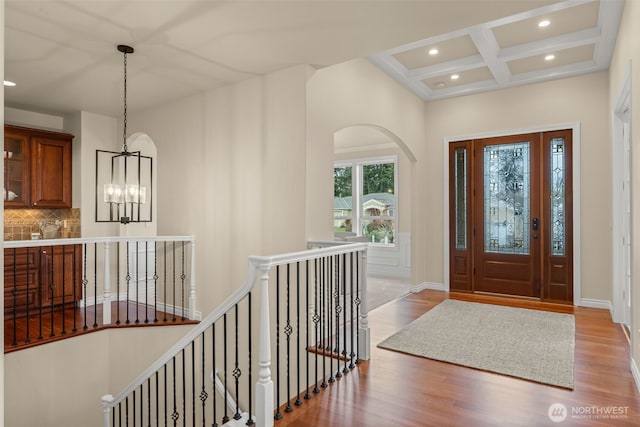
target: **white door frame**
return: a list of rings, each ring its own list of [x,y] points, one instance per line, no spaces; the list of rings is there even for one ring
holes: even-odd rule
[[[444,214],[443,240],[444,254],[444,291],[450,291],[449,258],[449,147],[450,142],[498,137],[510,135],[545,132],[564,129],[572,129],[572,148],[573,212],[573,305],[593,305],[581,300],[581,215],[580,192],[581,185],[580,176],[580,122],[574,122],[530,128],[518,129],[444,138],[443,160],[444,170],[443,176]]]
[[[626,289],[625,278],[627,267],[625,260],[625,247],[630,243],[632,223],[625,231],[624,220],[626,213],[625,205],[631,200],[624,200],[627,196],[623,187],[627,174],[631,174],[629,152],[625,147],[624,131],[627,127],[630,143],[631,121],[631,64],[629,62],[625,75],[612,115],[612,292],[613,296],[612,317],[614,322],[631,324],[630,312],[627,308],[631,298],[631,289]],[[631,265],[631,273],[633,276],[633,270]],[[628,187],[627,192],[632,191]]]

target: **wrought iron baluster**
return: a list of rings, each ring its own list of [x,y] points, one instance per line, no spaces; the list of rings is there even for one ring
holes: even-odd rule
[[[201,401],[202,405],[202,427],[206,427],[206,401],[208,397],[205,387],[206,383],[205,368],[205,335],[204,330],[201,334],[201,391],[199,397]]]
[[[294,405],[298,406],[302,405],[301,395],[300,380],[300,264],[299,260],[296,264],[296,299],[297,303],[296,312],[296,348],[297,382],[297,392],[298,390],[297,398]]]
[[[280,267],[279,264],[276,268],[276,326],[275,330],[276,334],[276,407],[277,405],[276,412],[274,417],[277,421],[282,418],[282,414],[280,411],[280,382],[281,378],[280,373]]]
[[[156,426],[159,426],[160,417],[160,413],[159,406],[160,408],[159,387],[159,371],[158,369],[155,373],[155,412]]]
[[[149,323],[149,318],[148,314],[149,310],[148,298],[149,294],[148,283],[148,241],[145,240],[145,268],[144,272],[145,290],[145,319],[144,323],[147,324]]]
[[[306,399],[310,399],[311,395],[309,391],[311,387],[310,378],[310,357],[309,353],[310,335],[309,310],[310,296],[310,281],[309,277],[310,273],[310,264],[308,259],[304,262],[306,263],[305,270],[305,282],[306,304],[307,308],[306,317],[306,343],[305,347],[306,369],[306,386],[304,398]]]
[[[342,377],[342,373],[340,369],[340,314],[342,310],[342,306],[340,304],[340,291],[342,286],[341,282],[340,265],[340,260],[339,255],[335,255],[334,258],[335,276],[334,274],[335,286],[334,296],[335,298],[335,329],[336,327],[335,342],[336,346],[332,355],[332,359],[336,357],[337,370],[335,376],[338,378]]]
[[[327,258],[323,257],[321,261],[321,301],[322,305],[321,316],[321,339],[317,348],[318,351],[322,351],[322,355],[324,356],[325,336],[327,325],[327,306],[326,302],[327,278],[326,272],[327,264]],[[328,383],[326,381],[326,361],[324,357],[321,359],[322,365],[322,380],[321,387],[324,388],[328,387]]]
[[[116,325],[120,325],[121,321],[120,320],[120,273],[121,275],[120,268],[120,250],[121,242],[118,242],[116,246]]]
[[[327,320],[329,327],[327,344],[325,347],[325,357],[328,350],[329,364],[329,370],[330,376],[328,381],[331,383],[335,382],[335,378],[333,368],[334,357],[333,356],[334,347],[333,342],[334,338],[333,323],[333,315],[334,309],[333,305],[334,291],[334,259],[332,255],[328,259],[328,268],[327,272],[329,288],[327,293],[328,307],[328,316]]]
[[[125,399],[125,425],[128,426],[129,424],[129,399],[128,395]]]
[[[351,252],[350,255],[350,309],[351,316],[350,333],[351,350],[350,355],[350,362],[349,369],[355,369],[354,360],[355,353],[354,340],[354,325],[357,321],[357,316],[355,316],[354,309],[354,265],[353,260],[354,256],[354,252]]]
[[[76,284],[78,279],[76,275],[77,269],[75,268],[77,261],[77,255],[76,246],[73,246],[72,255],[73,260],[72,265],[74,266],[72,275],[73,277],[73,301],[72,306],[73,310],[73,323],[72,332],[77,332],[77,325],[76,306],[78,299]],[[28,324],[27,326],[27,332],[28,330]],[[27,318],[29,317],[27,313]],[[28,248],[27,253],[28,255]],[[28,287],[28,281],[27,284]]]
[[[183,240],[181,243],[181,273],[180,277],[181,281],[181,309],[182,313],[181,320],[184,321],[185,319],[185,281],[186,277],[185,270],[185,245]]]
[[[173,361],[173,367],[172,365],[173,371],[173,411],[171,415],[171,420],[172,418],[173,422],[174,427],[177,427],[177,422],[180,416],[177,410],[177,404],[176,381],[176,358],[174,355],[172,359]]]
[[[360,329],[359,325],[360,319],[360,306],[361,302],[360,293],[360,271],[359,266],[360,258],[359,253],[356,257],[356,273],[355,277],[356,287],[356,292],[357,296],[355,301],[356,307],[356,318],[358,322],[358,325],[356,325],[356,346],[359,354],[360,344]],[[360,362],[359,356],[357,355],[355,364],[359,364]]]
[[[195,338],[191,343],[191,370],[192,374],[191,383],[192,387],[191,391],[192,399],[192,410],[191,414],[192,420],[192,427],[195,427],[196,417],[196,377],[195,354]]]
[[[144,424],[144,420],[143,418],[144,414],[143,401],[144,403],[143,392],[143,384],[141,384],[140,387],[140,425],[143,426]]]
[[[230,419],[228,415],[228,403],[227,392],[228,388],[227,375],[228,345],[227,347],[227,312],[223,316],[223,366],[224,388],[225,391],[224,396],[224,409],[223,424],[227,423]]]
[[[65,297],[66,291],[65,293],[66,287],[66,258],[65,254],[67,245],[65,245],[61,247],[62,249],[62,285],[61,283],[62,289],[62,326],[61,335],[67,335],[66,326],[66,314]]]
[[[54,291],[55,287],[54,276],[55,272],[54,265],[54,248],[55,247],[51,246],[50,267],[50,282],[49,286],[50,296],[50,333],[49,337],[55,337],[54,326]]]
[[[250,291],[248,294],[248,419],[246,425],[250,426],[255,424],[255,423],[252,417],[252,391],[253,387],[252,378],[252,315],[252,294]]]
[[[167,364],[166,362],[163,366],[163,371],[164,369],[163,376],[164,390],[163,397],[164,403],[163,407],[164,411],[164,426],[167,427],[168,423],[168,379],[167,368]]]
[[[175,322],[176,320],[176,276],[175,272],[176,266],[176,254],[175,241],[172,242],[173,250],[173,254],[172,252],[173,260],[172,272],[173,286],[173,314],[172,321]]]
[[[132,415],[132,419],[135,425],[136,419],[136,391],[134,388],[132,395],[132,407],[133,411]]]
[[[234,330],[235,338],[234,340],[235,344],[235,366],[232,374],[235,380],[236,409],[234,416],[234,420],[239,420],[241,416],[239,408],[240,397],[239,390],[239,380],[241,375],[241,371],[239,367],[239,328],[238,305],[236,302],[234,311],[235,317],[235,332]]]
[[[216,344],[215,323],[211,324],[212,338],[212,347],[211,351],[212,357],[213,384],[212,391],[213,400],[212,405],[212,412],[213,422],[212,427],[218,427],[217,418],[217,411],[216,404],[217,402],[215,386],[216,372],[215,374],[216,366]]]
[[[130,243],[128,240],[126,243],[126,278],[125,276],[126,284],[126,300],[125,304],[126,312],[126,320],[125,322],[127,325],[131,323],[129,313],[130,288],[131,275],[130,268]]]
[[[291,393],[290,388],[291,375],[290,366],[290,341],[292,330],[290,319],[290,264],[286,264],[286,323],[284,331],[286,336],[286,390],[287,404],[284,412],[291,412],[293,409],[290,404]]]
[[[98,326],[97,321],[97,275],[98,269],[97,264],[98,260],[97,251],[97,242],[95,242],[94,245],[94,320],[93,327],[95,328]],[[52,255],[53,257],[53,252]]]
[[[187,416],[186,407],[186,403],[187,399],[186,394],[186,355],[185,348],[182,348],[182,364],[181,362],[182,368],[182,401],[183,427],[186,427],[186,414]]]
[[[318,342],[320,338],[320,320],[319,309],[321,309],[321,299],[319,289],[320,284],[319,281],[318,260],[317,257],[314,261],[314,315],[313,319],[314,325],[315,355],[315,377],[313,393],[319,393],[320,389],[318,386],[318,378],[319,370],[318,365],[319,361],[318,346]]]
[[[13,337],[12,346],[18,346],[17,335],[17,293],[18,295],[17,286],[17,248],[13,248],[13,288],[12,292],[13,296]],[[27,266],[28,264],[28,257],[27,259]],[[27,305],[28,307],[28,300]],[[27,296],[28,299],[28,293]]]
[[[346,254],[342,254],[342,280],[343,302],[343,350],[342,354],[344,358],[345,365],[344,363],[343,373],[345,374],[349,372],[348,366],[347,361],[348,363],[347,338],[347,288],[346,290],[347,275]]]
[[[26,249],[26,286],[27,296],[29,296],[30,290],[30,249],[28,246]],[[30,332],[30,316],[29,305],[27,302],[26,309],[26,317],[27,321],[26,324],[26,336],[25,343],[31,343]],[[15,309],[14,311],[14,328],[15,326],[16,317],[15,314]],[[14,249],[14,268],[15,266],[15,253],[16,249]],[[75,330],[75,316],[74,314],[74,332]],[[14,271],[14,285],[15,283],[15,269]],[[15,308],[15,302],[14,304],[14,310]],[[15,331],[14,336],[15,338]],[[74,288],[75,291],[75,285]]]
[[[83,289],[84,311],[83,322],[84,322],[83,326],[83,330],[88,329],[87,320],[87,287],[88,283],[87,274],[87,265],[88,251],[86,242],[83,246],[83,278],[82,283]]]
[[[158,274],[158,270],[157,247],[157,240],[154,243],[154,273],[153,277],[154,283],[154,323],[158,323],[158,319],[157,312],[158,314],[157,299],[157,288],[159,275]]]
[[[135,323],[138,324],[140,323],[139,314],[139,285],[140,281],[139,262],[139,243],[137,240],[135,243],[135,312],[136,314]]]
[[[163,282],[164,285],[163,298],[164,307],[163,312],[163,321],[166,322],[168,321],[167,316],[167,244],[166,240],[163,244]]]

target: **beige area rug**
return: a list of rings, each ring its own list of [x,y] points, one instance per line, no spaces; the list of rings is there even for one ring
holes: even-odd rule
[[[575,338],[575,319],[573,315],[452,300],[445,300],[400,331],[377,345],[384,348],[437,360],[507,375],[546,384],[573,389],[573,373]]]

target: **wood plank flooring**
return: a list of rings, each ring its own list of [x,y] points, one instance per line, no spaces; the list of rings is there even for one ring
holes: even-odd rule
[[[275,427],[330,426],[537,426],[553,425],[570,426],[640,426],[640,397],[630,371],[629,344],[621,327],[611,322],[609,311],[545,303],[524,299],[509,299],[493,296],[449,293],[426,290],[389,303],[371,312],[369,317],[372,339],[372,356],[370,361],[361,363],[352,371],[298,407],[275,423]],[[573,391],[377,348],[377,344],[447,298],[552,311],[574,313],[576,320],[576,340]],[[548,414],[550,406],[558,402],[567,408],[568,416],[562,423],[553,423]],[[618,415],[608,415],[612,411]]]
[[[4,326],[5,330],[4,339],[4,352],[8,353],[58,340],[70,338],[82,334],[89,333],[108,328],[123,327],[162,326],[180,324],[193,324],[198,322],[182,318],[180,313],[166,313],[154,310],[153,306],[121,301],[120,303],[112,302],[111,311],[112,316],[111,324],[104,325],[102,305],[95,306],[87,306],[86,310],[80,307],[69,307],[64,310],[58,309],[53,312],[49,309],[43,310],[42,317],[38,311],[30,312],[28,320],[26,316],[17,317],[14,323],[12,316],[5,316]]]

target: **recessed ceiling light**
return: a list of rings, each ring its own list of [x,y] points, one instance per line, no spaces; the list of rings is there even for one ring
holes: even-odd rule
[[[553,54],[550,54],[546,55],[544,59],[546,60],[544,61],[553,61],[551,60],[555,59],[555,55]]]
[[[542,28],[546,27],[550,25],[550,21],[545,19],[546,20],[543,20],[538,23],[538,27]]]
[[[457,74],[453,74],[450,76],[451,80],[455,80],[459,79],[459,75]]]
[[[437,55],[439,52],[440,51],[436,48],[433,48],[429,50],[429,55]]]
[[[437,88],[440,89],[445,87],[445,83],[441,81],[437,82],[433,85]]]
[[[4,86],[12,87],[16,86],[16,83],[11,81],[5,80],[4,81]]]

